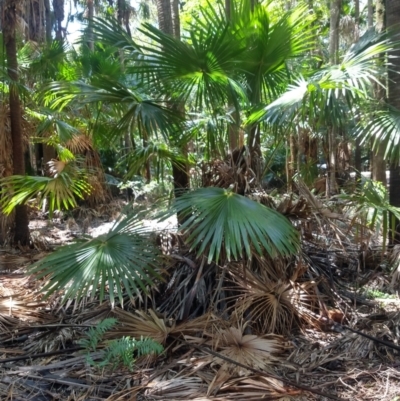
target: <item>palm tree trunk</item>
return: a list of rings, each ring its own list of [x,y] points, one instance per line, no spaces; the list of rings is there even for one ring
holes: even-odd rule
[[[331,3],[330,29],[329,48],[330,64],[337,64],[339,60],[338,49],[339,51],[339,24],[340,14],[341,0],[332,0]],[[327,179],[326,194],[329,197],[335,194],[337,190],[336,177],[336,135],[337,131],[335,127],[333,126],[328,129],[328,148],[329,150]]]
[[[11,80],[9,97],[13,160],[13,175],[25,175],[25,165],[23,139],[21,124],[21,108],[17,84],[18,80],[18,72],[17,51],[16,34],[17,12],[21,5],[21,1],[9,0],[5,0],[3,4],[3,31],[7,61],[7,71]],[[28,226],[29,222],[26,206],[22,205],[16,207],[13,237],[14,244],[18,244],[25,245],[29,244],[29,230]]]
[[[87,13],[88,19],[88,46],[91,51],[94,51],[94,39],[93,28],[94,8],[94,1],[92,0],[87,0],[87,7],[88,15]]]
[[[179,4],[176,0],[172,0],[172,6],[170,0],[157,0],[157,8],[159,29],[165,33],[172,35],[176,38],[180,40],[180,29],[179,8]],[[182,193],[182,190],[189,188],[190,184],[187,166],[183,163],[174,163],[173,161],[172,165],[173,181],[175,197],[179,197]],[[184,111],[184,105],[180,103],[172,105],[172,108],[179,114],[183,115]],[[184,221],[181,216],[178,215],[178,224],[182,224]],[[188,149],[184,148],[180,150],[184,153],[186,153]]]
[[[391,67],[388,73],[388,101],[390,105],[400,109],[400,51],[397,51],[393,56],[391,63]],[[389,183],[390,203],[393,206],[400,207],[400,170],[399,163],[397,162],[390,165],[390,179]],[[397,0],[386,0],[386,23],[388,28],[394,27],[399,31],[400,19],[400,2]],[[393,240],[391,236],[390,241],[393,243],[400,243],[400,236],[399,229],[396,229],[396,233]],[[396,227],[398,227],[398,222],[396,222]]]
[[[372,179],[381,182],[386,186],[386,162],[384,158],[385,150],[382,143],[377,150],[372,153]],[[382,32],[385,28],[385,7],[384,0],[376,0],[376,28],[377,32]],[[383,86],[376,83],[375,86],[375,96],[381,103],[385,101],[386,92]],[[385,81],[381,83],[385,86]],[[383,59],[384,55],[379,58]]]
[[[52,29],[53,25],[52,20],[52,16],[50,4],[50,0],[44,0],[45,12],[45,21],[46,37],[46,41],[48,44],[51,43],[52,39]]]
[[[65,16],[64,13],[64,0],[53,0],[53,7],[54,15],[56,22],[56,38],[57,40],[61,40],[64,36],[63,32],[64,30],[62,26],[62,20],[63,22]]]
[[[156,2],[157,6],[157,10],[158,18],[159,29],[163,32],[167,34],[173,35],[174,33],[172,19],[172,14],[171,1],[169,0],[157,0]]]

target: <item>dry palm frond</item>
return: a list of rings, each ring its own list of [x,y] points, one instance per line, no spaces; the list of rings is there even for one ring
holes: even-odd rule
[[[223,329],[216,327],[208,342],[217,352],[223,356],[250,368],[272,372],[272,365],[277,363],[280,359],[278,355],[282,353],[289,347],[288,343],[284,341],[283,337],[272,334],[265,336],[260,336],[244,334],[245,327],[230,327]],[[228,380],[240,376],[249,376],[251,371],[218,357],[214,356],[212,359],[212,366],[219,366],[219,369],[212,381],[209,385],[207,395],[214,394],[218,392],[221,387]]]
[[[156,379],[147,384],[145,393],[145,396],[150,397],[155,400],[164,400],[168,399],[183,400],[189,400],[200,396],[205,393],[206,387],[200,377],[175,377],[175,378],[163,380],[164,379]]]
[[[284,341],[283,337],[272,334],[265,336],[261,336],[244,334],[244,327],[231,327],[224,330],[217,328],[213,334],[209,342],[220,354],[237,362],[255,369],[271,371],[271,364],[276,363],[280,359],[277,355],[282,353],[289,347],[288,343]],[[214,364],[221,366],[221,370],[229,372],[232,374],[248,375],[244,368],[234,365],[218,357],[214,357]]]
[[[90,151],[89,152],[93,150],[93,144],[91,138],[86,135],[82,134],[80,135],[73,135],[70,140],[67,141],[66,146],[73,154],[83,154],[88,151]]]
[[[300,391],[285,387],[282,382],[276,379],[259,376],[253,376],[251,377],[231,379],[222,386],[219,393],[221,393],[230,400],[252,400],[257,401],[261,399],[269,400],[278,400],[280,397],[298,395]]]
[[[235,311],[238,316],[247,316],[255,327],[262,333],[269,333],[290,334],[294,327],[300,327],[301,320],[305,320],[310,323],[316,323],[314,311],[318,299],[316,295],[312,293],[313,283],[296,283],[290,280],[279,280],[275,282],[271,281],[269,275],[263,270],[257,273],[253,272],[246,268],[241,270],[236,266],[230,269],[230,274],[232,279],[238,288],[240,295],[234,306]]]
[[[142,337],[146,338],[149,337],[161,344],[165,344],[167,338],[170,334],[175,324],[169,325],[163,318],[159,318],[153,310],[149,310],[148,313],[143,311],[137,310],[132,313],[119,309],[115,309],[114,314],[118,320],[119,324],[117,328],[107,333],[105,337],[108,338],[119,338],[125,336],[129,336],[137,339]]]
[[[392,267],[392,277],[390,285],[392,289],[398,288],[400,280],[400,245],[395,245],[392,250],[392,252],[390,258],[390,263]]]

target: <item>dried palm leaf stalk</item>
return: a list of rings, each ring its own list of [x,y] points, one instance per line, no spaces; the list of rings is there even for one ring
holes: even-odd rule
[[[318,297],[312,293],[314,283],[296,283],[290,280],[279,280],[275,282],[271,280],[268,273],[264,270],[256,273],[246,268],[241,270],[238,266],[233,266],[229,272],[232,279],[236,285],[239,296],[234,306],[232,307],[238,316],[245,316],[260,333],[273,333],[289,335],[294,327],[301,327],[300,322],[304,320],[312,324],[317,324],[317,320],[314,313],[317,305]]]

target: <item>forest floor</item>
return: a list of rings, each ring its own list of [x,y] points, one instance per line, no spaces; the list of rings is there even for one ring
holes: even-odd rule
[[[207,333],[200,328],[211,320],[217,327],[219,320],[209,313],[204,320],[200,317],[189,330],[189,322],[175,323],[163,328],[170,337],[161,356],[138,359],[132,372],[122,367],[114,371],[89,364],[86,354],[77,348],[78,341],[90,327],[107,317],[117,315],[118,319],[131,319],[120,310],[112,310],[109,304],[90,299],[79,305],[71,303],[60,307],[57,298],[43,299],[38,281],[25,275],[26,267],[45,256],[56,246],[68,243],[85,234],[96,236],[107,232],[113,224],[114,212],[93,214],[85,209],[78,218],[56,219],[51,223],[43,218],[32,219],[30,226],[35,249],[20,249],[0,248],[0,400],[29,401],[63,400],[68,401],[115,400],[225,400],[252,401],[265,399],[287,401],[323,401],[331,399],[362,401],[400,401],[400,300],[397,295],[375,290],[388,287],[389,279],[385,272],[375,271],[369,284],[374,298],[357,298],[338,309],[330,309],[331,322],[339,322],[371,337],[367,338],[358,333],[322,322],[319,327],[307,326],[285,338],[285,351],[264,372],[248,370],[224,363],[216,356],[208,353],[209,343],[200,339]],[[145,321],[143,306],[128,304],[123,308],[135,318],[129,324]],[[155,230],[175,230],[176,222],[172,219],[161,225],[149,219],[143,223]],[[151,314],[145,324],[152,328],[166,324],[159,314]],[[102,356],[101,350],[90,353],[95,362]]]

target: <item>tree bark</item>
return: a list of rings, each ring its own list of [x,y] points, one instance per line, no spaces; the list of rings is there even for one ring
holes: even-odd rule
[[[18,81],[18,71],[17,52],[16,33],[17,11],[21,5],[21,1],[9,0],[5,0],[3,14],[3,31],[7,61],[7,71],[11,81],[9,96],[10,116],[12,143],[13,165],[13,175],[25,175],[25,167],[23,138],[21,124],[21,108],[18,89],[17,85]],[[29,230],[28,226],[29,222],[26,205],[16,206],[13,236],[13,240],[14,244],[29,245]]]
[[[50,0],[44,0],[45,10],[45,23],[46,37],[46,41],[49,45],[52,41],[52,32],[53,24],[51,10],[50,4]]]
[[[157,0],[157,7],[159,28],[162,32],[174,36],[176,39],[180,39],[180,30],[179,7],[178,1],[172,0],[172,5],[170,0]],[[188,170],[187,166],[183,163],[177,162],[173,162],[172,167],[174,191],[175,197],[179,197],[185,189],[189,188],[190,184]],[[185,111],[184,103],[177,103],[170,106],[174,111],[178,114],[183,115]],[[178,213],[178,223],[179,225],[183,224],[184,220]],[[180,149],[184,154],[188,153],[185,145]]]
[[[331,0],[330,32],[329,45],[329,56],[330,64],[334,65],[339,62],[339,24],[340,16],[341,0]],[[328,159],[327,183],[326,190],[326,196],[329,197],[333,195],[337,192],[336,175],[336,156],[337,152],[336,147],[336,135],[337,131],[336,127],[332,126],[328,128],[328,150],[329,154]]]
[[[87,9],[88,15],[87,13],[88,21],[88,46],[91,51],[94,51],[94,39],[93,28],[94,8],[94,1],[92,0],[87,0]]]
[[[55,36],[57,40],[61,40],[63,38],[64,34],[64,29],[62,25],[62,23],[65,17],[64,10],[64,0],[53,0],[53,7],[54,15],[56,23],[56,34]]]
[[[396,51],[391,60],[391,67],[388,71],[388,103],[400,110],[400,51]],[[400,171],[399,162],[391,163],[390,170],[389,193],[390,204],[393,206],[400,207]],[[386,0],[386,26],[389,28],[394,28],[399,33],[400,17],[400,2],[397,0]],[[399,229],[397,229],[394,238],[391,235],[390,240],[393,243],[400,243],[400,238]],[[396,222],[396,226],[398,226],[398,222]]]
[[[384,158],[385,153],[385,149],[383,145],[380,145],[372,154],[372,179],[381,182],[386,186],[386,162]],[[376,0],[376,31],[380,33],[385,29],[385,7],[384,0]],[[375,83],[375,96],[381,104],[385,101],[386,92],[383,85],[387,82],[381,82],[382,85]],[[380,58],[384,57],[384,54]]]

